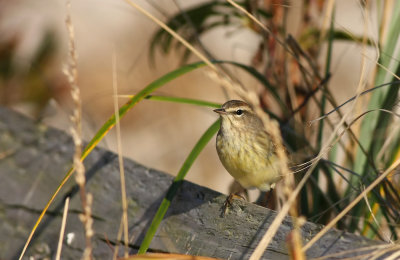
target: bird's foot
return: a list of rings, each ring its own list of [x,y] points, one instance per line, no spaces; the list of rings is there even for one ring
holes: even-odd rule
[[[230,207],[232,207],[233,203],[233,199],[237,199],[246,200],[246,198],[238,193],[231,193],[226,199],[221,209],[221,217],[225,217]]]

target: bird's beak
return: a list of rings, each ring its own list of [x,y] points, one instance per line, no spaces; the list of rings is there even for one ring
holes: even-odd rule
[[[221,115],[223,114],[227,114],[226,113],[225,109],[222,108],[213,110],[215,112]]]

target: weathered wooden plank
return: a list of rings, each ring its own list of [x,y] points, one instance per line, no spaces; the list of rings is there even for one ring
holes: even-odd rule
[[[25,241],[41,210],[71,165],[73,146],[71,138],[64,132],[38,124],[16,113],[4,108],[0,108],[0,194],[0,259],[14,259],[18,256]],[[252,252],[260,239],[276,215],[276,212],[239,200],[223,219],[220,215],[220,208],[225,199],[224,194],[184,181],[151,245],[151,250],[217,257],[228,259],[246,259]],[[117,155],[103,149],[95,149],[85,161],[87,173],[87,188],[94,196],[93,210],[95,235],[94,240],[94,256],[98,259],[110,259],[113,253],[112,249],[106,244],[105,239],[115,243],[121,217],[120,186]],[[140,244],[151,220],[172,181],[171,176],[152,169],[146,168],[128,159],[124,159],[129,208],[129,229],[133,254]],[[81,256],[84,245],[82,226],[78,217],[81,206],[74,181],[70,180],[57,198],[39,229],[28,251],[27,256],[54,256],[58,237],[64,198],[71,195],[71,202],[66,231],[71,241],[64,240],[63,259],[76,259]],[[333,229],[307,252],[308,257],[316,257],[326,254],[380,243],[362,237]],[[288,258],[285,240],[292,227],[291,218],[286,218],[264,255],[264,259],[284,259]],[[302,228],[303,240],[309,240],[322,227],[308,222]]]

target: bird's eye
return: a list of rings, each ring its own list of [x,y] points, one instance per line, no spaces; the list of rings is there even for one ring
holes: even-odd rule
[[[237,111],[236,109],[236,113],[235,111],[236,115],[240,115],[239,116],[243,114],[243,110],[242,109],[238,109]]]

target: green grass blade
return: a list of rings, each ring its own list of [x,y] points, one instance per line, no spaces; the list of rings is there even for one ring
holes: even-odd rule
[[[390,23],[387,42],[381,51],[381,58],[379,62],[390,71],[397,72],[400,63],[394,57],[399,44],[400,34],[400,30],[398,30],[398,26],[400,23],[400,1],[397,1],[394,5],[394,9],[392,13],[393,16]],[[386,121],[387,115],[380,116],[369,114],[362,121],[360,137],[360,142],[365,149],[370,151],[373,143],[373,138],[371,138],[378,127],[382,129],[383,125]],[[379,108],[385,108],[390,109],[394,104],[393,97],[397,97],[398,89],[396,88],[382,88],[374,92],[368,105],[368,110]],[[355,163],[354,170],[359,173],[365,173],[367,162],[367,157],[362,152],[360,148],[358,148]],[[379,68],[376,79],[375,85],[379,85],[385,82],[392,81],[393,76],[383,68]],[[375,144],[375,149],[380,149],[382,141],[382,139]],[[375,158],[372,153],[370,158]],[[354,179],[354,183],[358,181]]]
[[[227,64],[232,65],[241,69],[245,71],[255,78],[256,79],[267,89],[278,104],[279,104],[281,111],[285,113],[285,115],[289,115],[289,111],[286,104],[285,103],[281,98],[278,93],[276,89],[265,77],[265,76],[252,67],[247,65],[231,61],[212,60],[212,64]],[[196,64],[201,64],[201,66],[205,66],[203,62],[195,63]]]
[[[186,98],[176,97],[167,96],[153,95],[149,95],[144,98],[146,99],[160,101],[174,102],[175,103],[190,104],[200,106],[210,107],[215,108],[220,108],[222,104],[218,103],[211,102],[195,99]]]
[[[169,207],[174,196],[181,185],[184,178],[195,160],[206,145],[219,129],[219,120],[218,120],[212,124],[202,136],[196,144],[186,159],[170,187],[167,193],[154,217],[150,226],[140,247],[138,253],[141,254],[145,253],[149,247],[152,240],[161,222]]]
[[[332,58],[334,36],[334,32],[335,8],[332,13],[331,21],[330,22],[330,26],[327,37],[328,41],[328,47],[326,56],[325,67],[325,78],[329,77],[330,73]],[[322,199],[319,195],[319,190],[313,189],[312,194],[313,192],[313,205],[314,203],[312,215],[316,215],[320,211]],[[324,120],[321,120],[318,128],[317,145],[317,151],[320,151],[322,147],[323,138]],[[320,116],[323,116],[325,114],[326,100],[326,91],[322,92],[320,107]],[[313,176],[316,182],[319,183],[319,175],[321,168],[318,164],[314,171]],[[326,90],[328,87],[328,81],[321,89]],[[328,173],[326,177],[332,179],[332,176]]]
[[[376,114],[369,114],[365,116],[361,124],[360,131],[360,135],[359,139],[362,146],[369,154],[365,155],[359,146],[357,149],[354,170],[362,175],[366,186],[374,178],[364,178],[371,173],[368,162],[368,158],[376,158],[377,153],[381,149],[384,142],[384,138],[372,138],[379,136],[388,129],[390,122],[390,116],[385,113],[380,113]],[[386,82],[390,82],[394,80],[393,75],[389,72],[393,72],[400,75],[400,69],[399,62],[396,58],[399,52],[400,44],[400,30],[397,29],[400,22],[400,1],[396,1],[393,5],[393,9],[388,32],[386,42],[380,51],[380,58],[379,62],[385,68],[379,67],[375,81],[375,86]],[[368,110],[379,108],[383,108],[391,110],[396,103],[396,99],[398,95],[398,88],[381,88],[373,93],[368,104]],[[350,213],[356,216],[364,216],[367,212],[359,205]],[[352,177],[351,180],[354,185],[359,185],[360,179]],[[371,208],[377,201],[375,197],[370,197]],[[365,235],[373,238],[375,232],[367,232]],[[358,225],[358,221],[354,220],[350,225],[354,227]],[[383,211],[382,215],[387,215]],[[378,162],[380,165],[384,162]]]
[[[119,109],[120,118],[122,118],[126,113],[128,111],[141,100],[157,89],[169,82],[195,69],[205,66],[205,63],[194,63],[179,68],[165,75],[154,81],[147,86],[134,96]],[[112,115],[108,121],[104,124],[92,139],[84,150],[83,155],[87,155],[86,153],[91,151],[99,142],[105,135],[115,124],[115,115]]]

